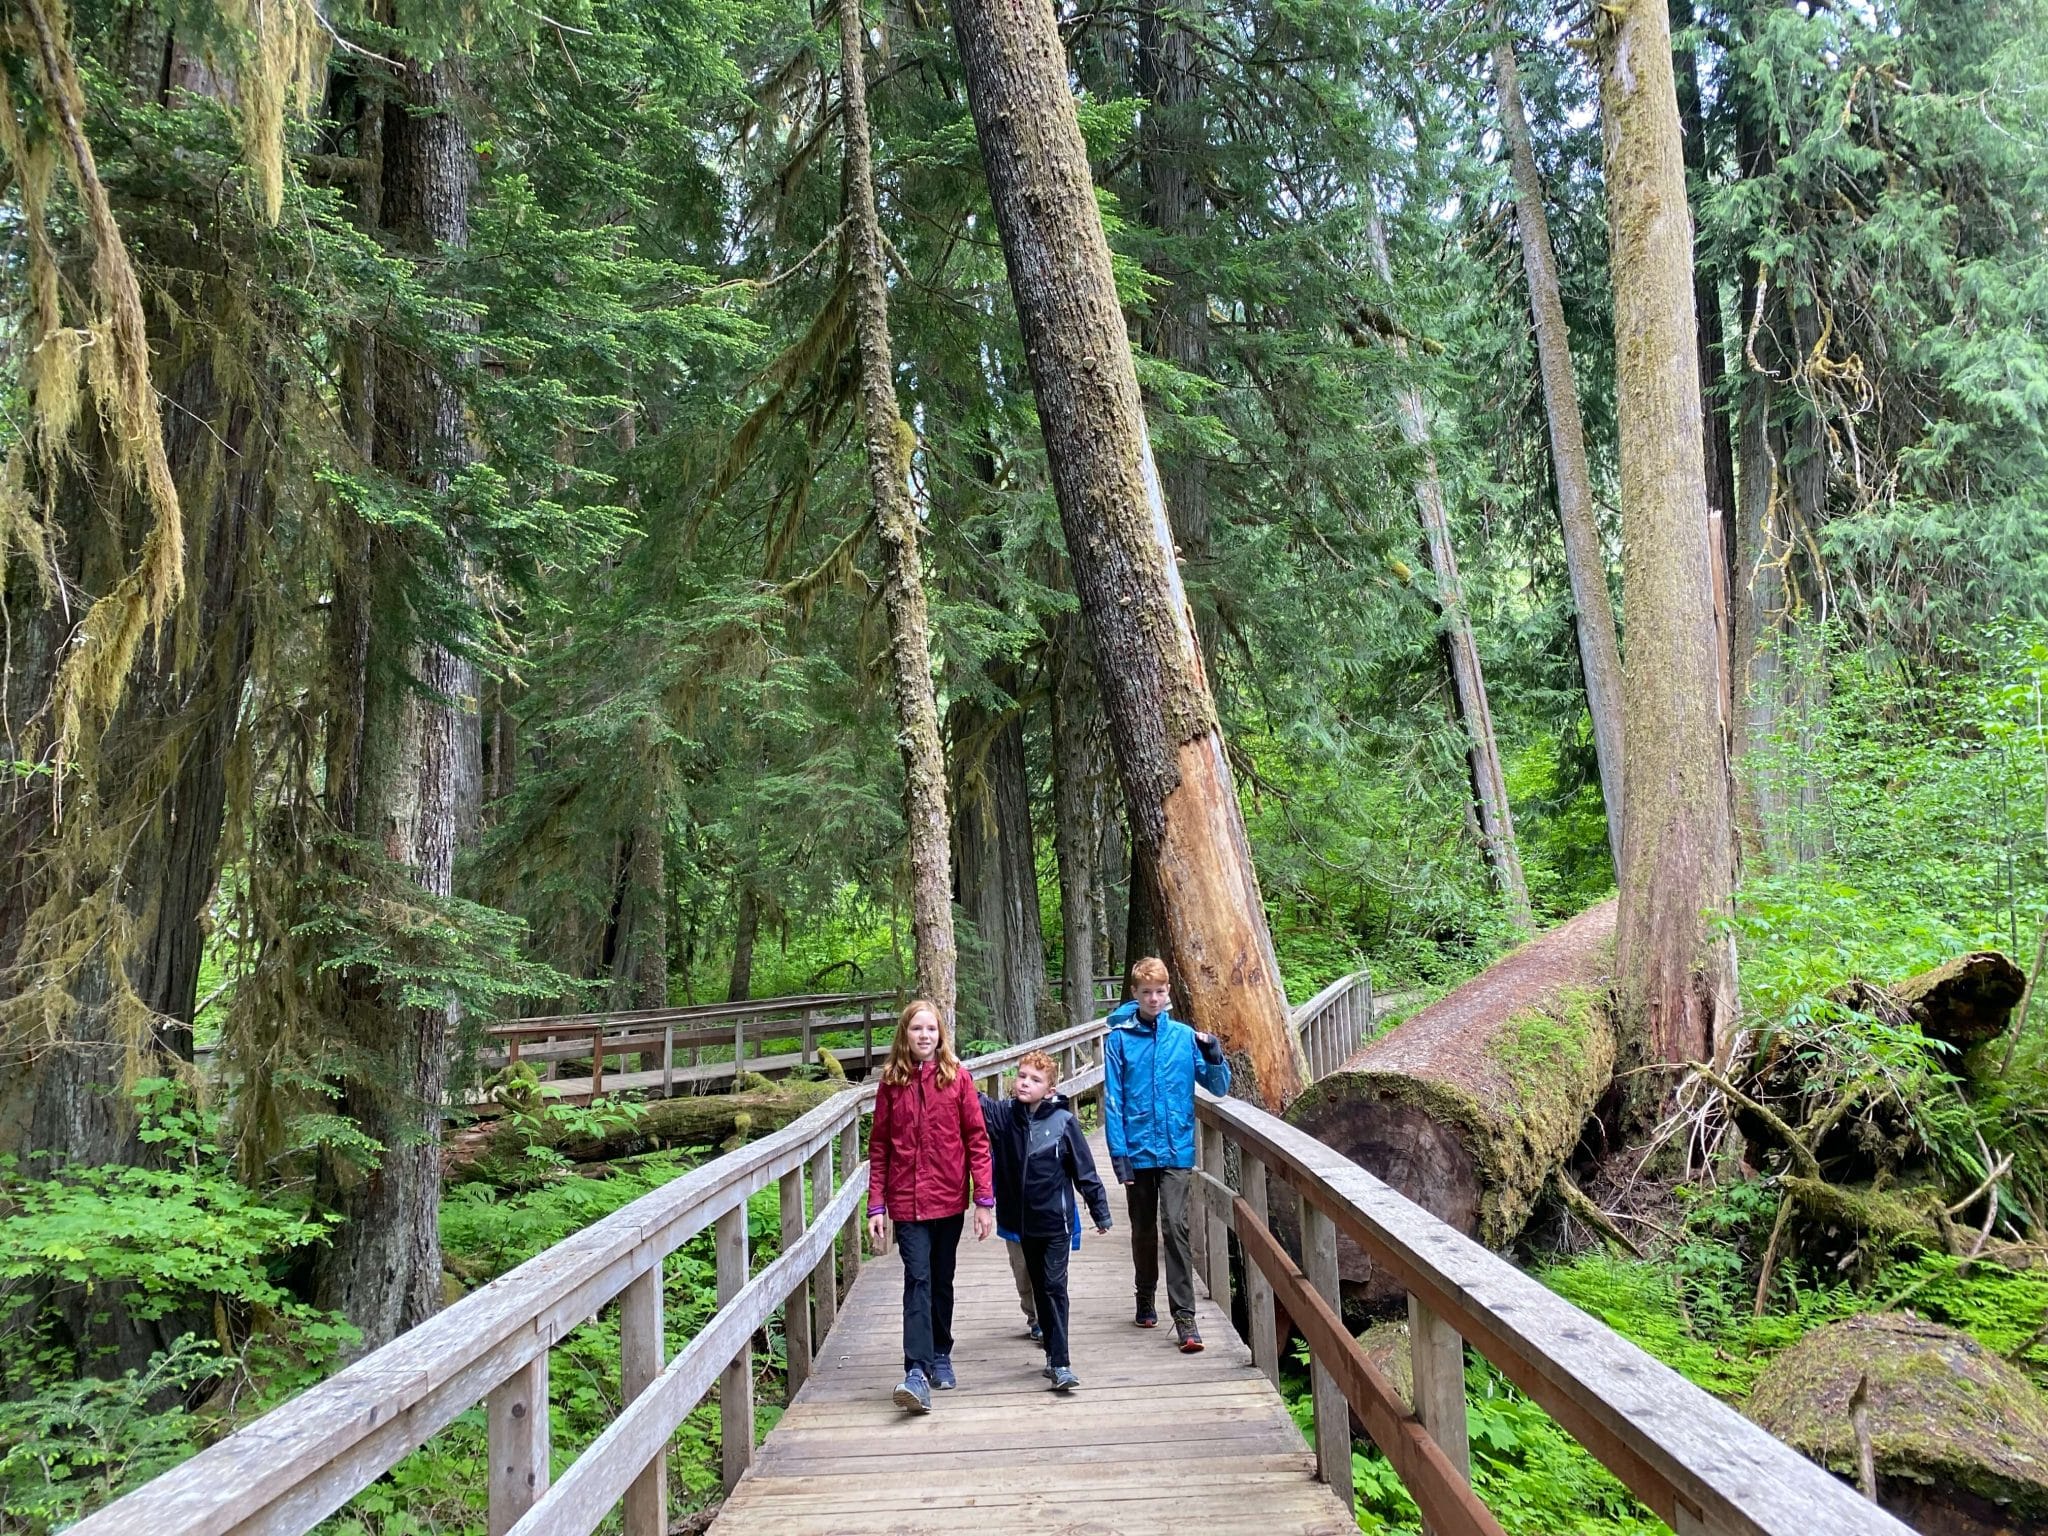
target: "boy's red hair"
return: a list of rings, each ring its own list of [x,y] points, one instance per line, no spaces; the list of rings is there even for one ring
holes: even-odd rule
[[[1059,1080],[1060,1070],[1058,1063],[1051,1055],[1041,1050],[1034,1050],[1021,1058],[1018,1063],[1018,1068],[1031,1067],[1038,1070],[1044,1075],[1049,1086],[1056,1084]]]
[[[1170,985],[1170,973],[1163,961],[1155,957],[1143,957],[1132,964],[1129,975],[1130,983],[1133,990],[1145,985],[1162,986]]]

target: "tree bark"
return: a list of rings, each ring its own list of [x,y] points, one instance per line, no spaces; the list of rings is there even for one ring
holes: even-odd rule
[[[419,556],[404,534],[388,529],[362,530],[363,564],[345,563],[337,578],[338,662],[361,672],[341,685],[357,701],[329,723],[353,738],[339,743],[341,779],[329,785],[338,820],[430,899],[452,895],[456,847],[468,835],[461,821],[479,802],[475,666],[404,619]],[[341,1218],[333,1244],[315,1259],[314,1302],[348,1317],[372,1350],[436,1312],[442,1295],[438,1219],[441,1190],[441,1124],[455,1024],[452,1008],[407,1006],[390,986],[359,974],[345,977],[340,1110],[382,1146],[375,1168],[363,1168],[334,1152],[323,1154],[319,1199]],[[384,113],[379,225],[394,248],[418,258],[467,243],[470,147],[455,111],[454,66],[403,61]],[[452,474],[471,454],[461,397],[430,359],[392,346],[377,349],[371,454],[378,469],[431,493],[445,493]]]
[[[1184,591],[1173,561],[1168,517],[1142,414],[1130,349],[1067,75],[1065,53],[1050,0],[952,0],[951,14],[1034,387],[1055,490],[1135,842],[1152,860],[1160,890],[1167,962],[1188,992],[1194,1023],[1219,1032],[1244,1067],[1247,1095],[1277,1109],[1306,1083],[1305,1062],[1289,1021],[1240,811]]]
[[[1665,0],[1618,0],[1596,13],[1614,300],[1626,597],[1631,628],[1625,673],[1626,818],[1617,943],[1625,1064],[1678,1063],[1715,1054],[1736,1022],[1733,940],[1708,925],[1731,906],[1735,867],[1730,776],[1719,705],[1721,695],[1693,314],[1692,246]]]
[[[1291,1105],[1286,1118],[1489,1248],[1504,1248],[1520,1232],[1551,1174],[1571,1156],[1583,1127],[1612,1080],[1616,1057],[1615,1032],[1607,1011],[1607,967],[1617,908],[1609,900],[1523,945],[1481,974],[1360,1050]],[[1348,1241],[1339,1244],[1344,1279],[1374,1300],[1400,1293],[1397,1285],[1373,1274],[1370,1258]]]
[[[950,849],[944,760],[931,669],[928,613],[918,543],[917,519],[908,499],[907,477],[915,434],[897,412],[879,223],[874,190],[863,58],[864,28],[860,0],[844,0],[839,9],[848,255],[860,356],[862,410],[870,488],[883,564],[883,598],[888,617],[893,691],[905,774],[904,807],[909,849],[913,943],[917,993],[939,1007],[950,1026],[955,1011],[957,954],[952,922]]]
[[[973,701],[960,700],[949,715],[953,750],[954,824],[960,903],[976,929],[982,998],[989,1009],[997,1038],[1020,1043],[1039,1034],[1039,1012],[1047,987],[1021,709],[1013,708],[998,718]],[[1013,666],[992,667],[990,680],[1013,697],[1018,685]]]
[[[760,920],[760,903],[755,887],[742,880],[737,900],[733,953],[727,1001],[739,1002],[751,999],[753,961]]]
[[[1419,388],[1404,378],[1396,392],[1403,440],[1420,456],[1415,498],[1435,585],[1447,663],[1460,727],[1466,739],[1466,757],[1483,858],[1515,926],[1526,931],[1531,921],[1529,899],[1478,649],[1463,591],[1425,409]],[[1372,259],[1382,283],[1392,292],[1393,280],[1383,219],[1376,207],[1368,217],[1367,230]],[[1398,336],[1390,342],[1396,355],[1406,360],[1409,347]]]
[[[1096,961],[1097,897],[1101,882],[1098,860],[1103,841],[1104,753],[1100,711],[1077,623],[1065,623],[1052,653],[1052,770],[1055,804],[1055,845],[1061,901],[1063,950],[1063,1010],[1068,1026],[1084,1025],[1095,1017],[1093,995]]]
[[[625,867],[625,963],[621,969],[626,1006],[634,1008],[660,1008],[668,1005],[667,907],[664,819],[658,797],[650,795],[651,804],[631,835]]]
[[[1622,866],[1624,761],[1621,660],[1566,324],[1541,182],[1520,94],[1512,42],[1504,35],[1494,46],[1493,61],[1515,197],[1516,213],[1557,484],[1561,534],[1575,611],[1575,627],[1607,821],[1610,850],[1617,876]]]

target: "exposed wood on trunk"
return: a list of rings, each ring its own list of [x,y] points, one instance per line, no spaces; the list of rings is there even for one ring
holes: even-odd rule
[[[463,817],[478,803],[474,665],[403,618],[418,552],[402,531],[361,530],[362,562],[345,561],[336,578],[337,660],[352,670],[342,682],[359,700],[335,715],[341,779],[328,782],[337,821],[380,852],[395,872],[432,899],[450,896]],[[340,1109],[383,1147],[373,1170],[331,1151],[323,1155],[319,1201],[342,1218],[333,1243],[315,1259],[315,1304],[341,1312],[363,1332],[363,1348],[374,1348],[437,1311],[442,1293],[439,1255],[440,1135],[454,1024],[450,1008],[407,1006],[392,987],[364,975],[345,976]],[[393,246],[417,257],[467,242],[471,156],[466,132],[456,115],[454,66],[404,62],[385,104],[379,222]],[[430,359],[397,347],[379,350],[374,383],[372,458],[379,469],[432,495],[446,492],[452,472],[471,456],[461,396]]]
[[[1068,1025],[1086,1024],[1094,1016],[1093,979],[1097,969],[1097,925],[1107,757],[1094,681],[1077,623],[1064,624],[1052,654],[1052,770],[1055,804],[1055,846],[1061,902],[1063,961],[1062,1007]]]
[[[1714,553],[1709,547],[1692,280],[1692,228],[1687,206],[1665,0],[1617,0],[1596,14],[1614,298],[1628,650],[1625,663],[1626,819],[1617,942],[1625,1065],[1681,1063],[1717,1052],[1735,1023],[1733,938],[1712,933],[1708,922],[1731,904],[1735,869],[1730,774],[1720,715],[1719,641],[1713,604]],[[1649,1098],[1669,1089],[1671,1078],[1638,1078]]]
[[[1460,1230],[1491,1247],[1503,1247],[1519,1233],[1553,1172],[1569,1158],[1616,1065],[1616,1039],[1605,1001],[1617,905],[1611,900],[1528,942],[1467,983],[1356,1052],[1343,1066],[1308,1089],[1289,1109],[1288,1119]],[[1340,1256],[1345,1280],[1378,1298],[1399,1289],[1374,1278],[1365,1254],[1345,1240]]]
[[[1299,1044],[1290,1027],[1241,816],[1192,622],[1172,553],[1168,517],[1142,414],[1130,348],[1050,0],[953,0],[951,14],[1037,400],[1051,473],[1135,841],[1153,860],[1161,898],[1165,958],[1188,993],[1194,1023],[1219,1032],[1245,1068],[1246,1093],[1270,1107],[1283,1105],[1307,1080]]]
[[[1493,60],[1504,134],[1509,153],[1518,228],[1547,417],[1563,547],[1574,604],[1576,633],[1607,821],[1610,851],[1617,874],[1622,864],[1624,761],[1621,661],[1566,322],[1541,181],[1522,103],[1512,43],[1505,35],[1494,45]]]
[[[1021,1043],[1039,1033],[1039,1010],[1048,993],[1021,707],[993,715],[975,701],[962,699],[949,712],[959,899],[963,910],[974,925],[978,944],[973,960],[980,974],[979,999],[988,1008],[997,1038]],[[1012,695],[1022,686],[1011,663],[991,667],[991,682]]]
[[[840,75],[847,211],[845,238],[860,354],[861,402],[870,488],[883,567],[883,596],[889,624],[892,688],[905,775],[904,808],[909,850],[911,914],[917,992],[940,1007],[950,1024],[955,1007],[957,958],[951,908],[951,874],[945,767],[931,670],[929,620],[918,542],[918,527],[906,484],[915,434],[897,412],[879,222],[874,189],[864,67],[864,27],[860,0],[845,0],[838,8],[841,51]]]
[[[1447,663],[1460,726],[1466,736],[1466,753],[1483,857],[1517,927],[1527,930],[1530,920],[1529,900],[1479,653],[1464,595],[1425,408],[1419,387],[1405,378],[1396,391],[1402,437],[1420,458],[1414,494],[1435,584]],[[1367,220],[1368,237],[1374,264],[1382,283],[1391,291],[1393,280],[1383,218],[1376,207]],[[1397,356],[1408,358],[1407,340],[1396,336],[1389,341]]]

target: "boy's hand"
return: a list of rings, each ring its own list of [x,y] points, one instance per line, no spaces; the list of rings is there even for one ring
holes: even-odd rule
[[[1123,1157],[1112,1157],[1113,1174],[1120,1185],[1130,1185],[1133,1181],[1132,1170],[1128,1159]]]
[[[871,1213],[868,1218],[868,1232],[871,1245],[877,1253],[887,1250],[887,1219],[885,1213]]]
[[[1097,1235],[1107,1235],[1111,1229],[1110,1225],[1105,1224],[1096,1226],[1095,1231]]]
[[[1195,1031],[1195,1038],[1198,1048],[1205,1059],[1213,1064],[1220,1062],[1225,1058],[1218,1037],[1207,1032]]]
[[[973,1229],[977,1241],[984,1241],[992,1234],[994,1227],[994,1215],[988,1208],[976,1206],[973,1216]]]

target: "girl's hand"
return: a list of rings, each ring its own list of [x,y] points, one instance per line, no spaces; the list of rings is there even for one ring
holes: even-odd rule
[[[887,1219],[884,1213],[873,1213],[868,1218],[868,1233],[871,1245],[877,1253],[885,1251],[887,1246]]]
[[[992,1234],[994,1227],[994,1216],[988,1208],[976,1206],[973,1216],[973,1229],[977,1241],[984,1241]]]

